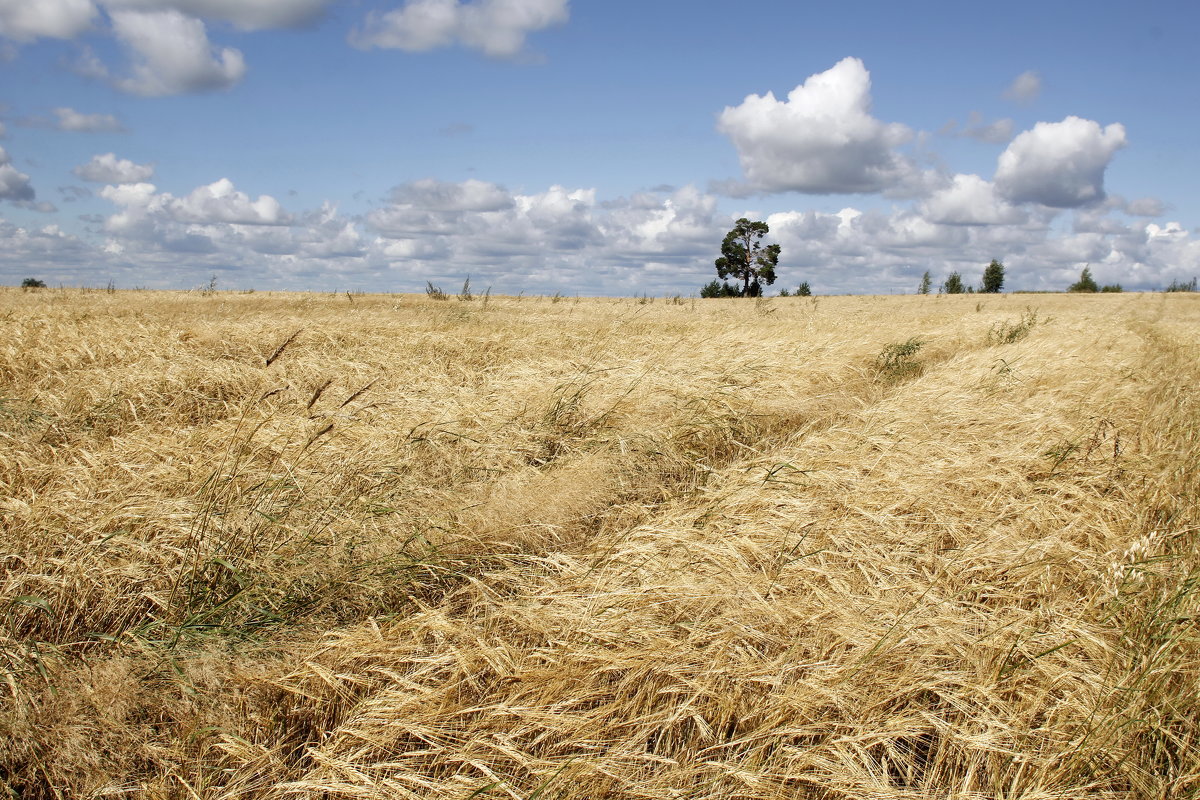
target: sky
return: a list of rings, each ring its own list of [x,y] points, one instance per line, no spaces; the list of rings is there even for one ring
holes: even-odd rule
[[[739,217],[766,221],[782,252],[772,292],[807,282],[815,293],[912,293],[928,270],[936,287],[952,271],[974,285],[992,258],[1006,264],[1005,290],[1064,289],[1087,267],[1098,282],[1149,291],[1200,274],[1200,63],[1194,43],[1200,12],[1195,0],[894,3],[500,0],[0,0],[0,286],[34,277],[54,286],[185,289],[216,283],[222,289],[412,292],[432,282],[454,292],[464,280],[501,294],[690,295],[714,277],[721,241]]]

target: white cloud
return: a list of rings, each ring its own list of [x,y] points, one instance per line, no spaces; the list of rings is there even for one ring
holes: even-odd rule
[[[499,185],[473,179],[467,180],[461,183],[443,182],[432,179],[423,179],[395,187],[392,191],[392,202],[398,205],[439,212],[454,211],[495,211],[511,207],[513,203],[512,196]]]
[[[154,166],[149,164],[138,164],[126,159],[119,159],[111,152],[106,154],[96,155],[87,163],[76,167],[72,172],[84,180],[93,182],[115,184],[138,183],[148,181],[154,176]]]
[[[1013,202],[1035,202],[1058,208],[1073,208],[1099,202],[1104,199],[1104,171],[1116,152],[1126,144],[1125,129],[1120,123],[1113,123],[1102,129],[1097,122],[1070,116],[1059,123],[1038,122],[1033,129],[1019,134],[1000,156],[994,180],[1001,195]]]
[[[11,165],[11,160],[4,148],[0,146],[0,199],[16,201],[32,201],[36,195],[31,185],[29,176],[19,171]]]
[[[82,263],[91,263],[95,254],[91,247],[73,235],[66,234],[56,225],[51,224],[38,228],[18,226],[0,217],[0,283],[14,283],[26,277],[40,277],[52,285],[58,283],[57,277],[64,271]]]
[[[253,201],[244,193],[236,190],[232,182],[223,178],[209,185],[198,187],[185,197],[168,201],[166,205],[172,217],[177,221],[207,223],[218,222],[248,225],[287,225],[291,219],[274,197],[263,195]]]
[[[21,42],[31,41],[40,38],[70,39],[88,30],[99,12],[91,0],[0,0],[0,35]]]
[[[599,234],[609,248],[632,256],[643,254],[677,257],[708,252],[724,233],[721,229],[722,221],[716,213],[716,198],[690,185],[677,189],[670,189],[666,197],[648,193],[637,193],[627,201],[608,204],[608,213],[597,222]]]
[[[132,59],[132,76],[115,80],[115,85],[124,91],[147,96],[157,96],[226,89],[240,81],[247,70],[241,52],[232,48],[224,48],[217,54],[208,39],[204,22],[173,10],[147,12],[113,10],[111,16],[115,34],[130,52]]]
[[[193,17],[231,22],[243,30],[253,30],[295,26],[314,20],[333,0],[105,0],[105,4],[109,9],[145,11],[175,10]]]
[[[237,190],[229,179],[221,179],[211,184],[198,187],[186,196],[178,198],[168,193],[159,193],[153,184],[143,182],[104,186],[99,195],[119,207],[120,211],[106,218],[105,228],[110,234],[148,241],[169,241],[180,247],[194,248],[202,237],[208,242],[215,235],[232,235],[230,226],[287,226],[294,220],[273,197],[264,195],[255,200]]]
[[[57,118],[56,126],[59,130],[78,132],[123,132],[124,128],[116,117],[110,114],[84,114],[67,107],[59,107],[52,110]]]
[[[1151,197],[1144,197],[1130,201],[1124,205],[1124,209],[1126,213],[1134,216],[1153,217],[1157,217],[1166,213],[1166,209],[1161,200]]]
[[[740,106],[725,108],[718,117],[717,130],[729,137],[737,150],[745,176],[752,187],[769,192],[795,191],[818,194],[882,192],[912,178],[913,165],[893,149],[911,139],[911,130],[899,123],[885,124],[870,115],[870,75],[858,58],[846,58],[825,72],[810,76],[804,83],[791,91],[786,101],[778,101],[773,94],[747,96]]]
[[[1160,240],[1181,241],[1188,238],[1189,234],[1178,221],[1173,221],[1161,226],[1154,223],[1147,224],[1144,229],[1148,239],[1153,240]]]
[[[1042,86],[1041,76],[1035,71],[1026,71],[1016,77],[1005,91],[1004,96],[1008,99],[1024,104],[1032,103],[1040,94]]]
[[[527,34],[568,21],[568,0],[477,0],[473,3],[456,0],[409,0],[404,5],[382,14],[373,13],[367,17],[362,28],[351,35],[352,44],[362,48],[392,48],[415,52],[426,51],[459,43],[493,57],[510,58],[518,55],[524,50]]]
[[[954,176],[952,185],[935,193],[923,203],[920,210],[923,217],[935,223],[957,225],[982,225],[1013,224],[1023,222],[1027,215],[997,195],[994,185],[974,174],[959,174]]]
[[[594,189],[553,186],[536,193],[506,193],[501,187],[476,181],[451,184],[423,181],[393,189],[393,203],[368,215],[367,224],[380,237],[369,246],[369,257],[423,279],[447,280],[469,273],[512,291],[537,283],[552,290],[594,292],[624,285],[628,292],[679,287],[680,274],[687,275],[685,285],[707,275],[720,240],[732,221],[716,215],[716,198],[689,185],[669,192],[647,192],[599,204]],[[645,271],[659,270],[651,278]],[[429,206],[417,204],[427,198]]]

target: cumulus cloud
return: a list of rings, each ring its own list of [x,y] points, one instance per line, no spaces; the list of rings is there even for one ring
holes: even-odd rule
[[[1032,103],[1040,94],[1042,86],[1041,76],[1035,71],[1026,71],[1017,76],[1004,93],[1005,98],[1024,104]]]
[[[393,48],[413,52],[426,51],[459,43],[493,57],[510,58],[519,55],[524,49],[528,34],[568,21],[568,0],[478,0],[471,2],[456,0],[408,0],[404,5],[382,14],[371,13],[361,28],[353,32],[350,38],[354,45],[361,48]]]
[[[41,38],[71,39],[88,30],[99,13],[92,0],[0,0],[0,35],[20,42],[26,42]]]
[[[700,256],[712,250],[712,243],[724,235],[717,209],[716,197],[691,186],[679,188],[661,187],[651,192],[637,193],[628,199],[607,204],[608,212],[597,224],[601,238],[611,249],[629,255],[654,255],[660,258]]]
[[[593,292],[624,286],[627,291],[646,291],[648,286],[676,287],[681,270],[697,279],[708,276],[716,246],[732,221],[716,213],[717,198],[690,186],[664,191],[649,191],[599,203],[594,189],[553,186],[534,193],[510,193],[496,185],[472,180],[454,184],[424,181],[395,188],[390,204],[367,215],[366,224],[379,237],[368,249],[368,256],[417,276],[472,273],[513,289],[534,283],[563,290]]]
[[[211,184],[199,187],[183,198],[171,199],[165,204],[172,217],[178,221],[207,223],[218,222],[248,225],[287,225],[291,219],[275,198],[264,194],[253,200],[246,194],[236,190],[232,182],[223,178]]]
[[[461,183],[443,182],[432,179],[422,179],[395,187],[391,194],[392,202],[398,206],[412,207],[438,212],[479,211],[495,211],[511,207],[513,203],[512,196],[503,188],[495,184],[473,179],[469,179]]]
[[[499,185],[472,179],[460,183],[442,182],[429,179],[400,185],[392,190],[392,203],[367,215],[367,222],[384,237],[402,239],[429,236],[455,236],[461,244],[464,234],[470,237],[473,251],[492,250],[502,252],[537,241],[552,247],[568,246],[568,240],[587,237],[594,229],[589,215],[594,202],[594,190],[570,190],[558,185],[534,195],[511,194]]]
[[[159,193],[154,185],[144,182],[109,185],[100,190],[100,196],[121,209],[105,220],[105,229],[111,233],[146,239],[171,239],[184,243],[187,235],[208,234],[196,226],[282,226],[292,223],[292,217],[284,211],[275,198],[264,195],[255,200],[235,188],[231,181],[223,178],[211,184],[198,187],[184,197],[176,197],[168,193]],[[188,240],[194,245],[198,240]]]
[[[82,113],[68,107],[59,107],[52,110],[57,118],[55,127],[61,130],[77,132],[123,132],[124,128],[114,115],[97,113],[91,114]]]
[[[318,17],[333,0],[105,0],[102,4],[107,11],[136,11],[145,12],[174,11],[196,18],[229,22],[244,30],[254,30],[302,25]],[[21,42],[42,38],[72,39],[90,30],[99,16],[99,8],[94,0],[0,0],[0,36]]]
[[[921,214],[926,219],[939,224],[962,225],[987,225],[1022,223],[1028,215],[996,194],[994,185],[976,175],[970,174],[957,174],[951,186],[936,192],[921,205]]]
[[[123,91],[146,96],[157,96],[227,89],[239,82],[247,71],[241,51],[224,47],[218,54],[209,41],[204,22],[175,10],[157,11],[113,11],[111,15],[114,33],[130,53],[132,62],[132,75],[114,80],[115,85]]]
[[[0,199],[15,201],[32,201],[36,195],[31,185],[29,176],[19,171],[11,164],[11,160],[4,148],[0,146]]]
[[[1020,133],[1000,156],[994,180],[999,193],[1012,202],[1034,202],[1057,208],[1075,208],[1104,200],[1104,172],[1116,152],[1126,145],[1125,130],[1121,124],[1113,123],[1102,129],[1097,122],[1070,116],[1059,123],[1038,122],[1032,130]]]
[[[737,151],[746,179],[754,189],[771,192],[794,191],[817,194],[882,192],[912,178],[913,165],[894,149],[912,138],[910,129],[898,123],[885,124],[870,115],[870,75],[860,59],[846,58],[825,72],[813,75],[790,92],[786,101],[777,100],[773,94],[750,95],[738,106],[725,108],[718,117],[717,130],[730,138]]]
[[[0,283],[13,283],[22,278],[37,274],[55,284],[64,270],[91,261],[96,255],[94,249],[75,236],[63,232],[59,226],[52,224],[36,228],[14,224],[0,217]]]
[[[85,181],[114,184],[137,183],[149,181],[154,176],[154,166],[149,164],[138,164],[126,159],[118,159],[112,152],[93,156],[89,162],[74,168],[73,173]]]
[[[230,22],[244,30],[254,30],[297,26],[311,21],[320,15],[333,0],[104,0],[107,8],[147,11],[166,10],[171,9],[197,18],[212,19]]]

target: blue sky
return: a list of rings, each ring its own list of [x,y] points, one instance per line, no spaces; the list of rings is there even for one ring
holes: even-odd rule
[[[37,276],[51,284],[189,289],[217,276],[222,288],[415,291],[429,280],[455,287],[464,277],[502,293],[687,294],[712,278],[722,236],[743,214],[766,220],[783,251],[775,290],[808,281],[816,292],[911,292],[926,269],[939,281],[954,270],[973,283],[992,257],[1008,265],[1008,289],[1064,288],[1088,264],[1098,280],[1147,290],[1200,273],[1197,131],[1200,127],[1200,75],[1191,37],[1200,17],[1193,2],[964,4],[589,2],[556,0],[0,0],[0,284]]]

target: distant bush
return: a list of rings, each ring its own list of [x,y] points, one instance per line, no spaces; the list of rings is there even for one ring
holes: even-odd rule
[[[715,279],[702,287],[700,293],[700,298],[713,298],[736,297],[741,294],[736,287],[724,282]]]
[[[808,282],[802,282],[794,292],[784,289],[779,292],[779,297],[812,297],[812,292]]]
[[[957,294],[966,293],[966,289],[963,283],[961,276],[958,272],[952,272],[946,279],[942,287],[942,291],[946,294]]]
[[[39,279],[30,277],[24,279],[21,284],[21,289],[37,289],[46,288],[45,282]]]
[[[1110,284],[1108,285],[1104,285],[1100,290],[1100,292],[1105,293],[1119,293],[1123,292],[1123,287],[1119,284]]]
[[[1163,291],[1168,292],[1192,292],[1196,290],[1197,280],[1194,276],[1190,281],[1184,282],[1180,282],[1175,280]]]

